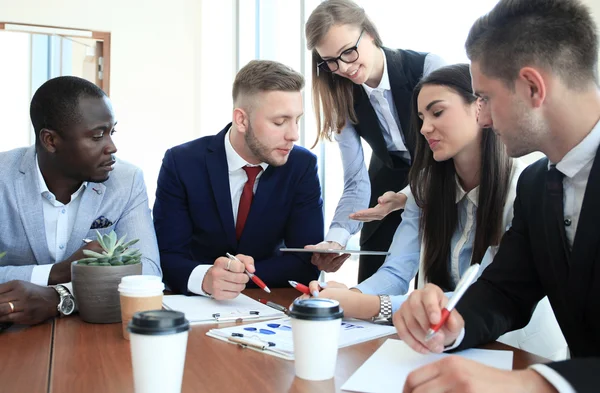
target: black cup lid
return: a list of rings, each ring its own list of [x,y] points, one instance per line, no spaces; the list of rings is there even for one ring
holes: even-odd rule
[[[166,335],[189,331],[189,322],[185,319],[185,315],[181,312],[168,310],[153,310],[148,311],[138,312],[134,314],[132,319],[128,325],[128,331],[131,333],[145,335]]]
[[[306,299],[296,299],[293,303],[289,313],[289,316],[293,318],[307,320],[331,320],[338,319],[343,317],[343,309],[341,309],[338,301],[324,298],[310,298]]]

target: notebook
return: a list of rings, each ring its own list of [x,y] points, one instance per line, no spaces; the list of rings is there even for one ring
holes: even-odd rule
[[[250,298],[244,294],[240,294],[235,299],[227,300],[216,300],[212,298],[200,296],[168,295],[163,297],[163,305],[166,309],[180,311],[184,313],[190,324],[233,322],[260,320],[272,318],[279,318],[286,315],[282,312],[274,309]]]
[[[209,336],[228,342],[236,344],[274,356],[293,361],[294,355],[291,322],[289,317],[279,319],[218,329],[212,329],[205,334]],[[345,347],[396,333],[394,326],[380,325],[365,321],[352,319],[345,319],[341,322],[339,341],[339,348]]]
[[[424,355],[414,351],[402,341],[395,339],[389,339],[342,385],[341,389],[347,391],[369,393],[385,393],[395,391],[401,391],[409,373],[416,369],[450,355],[446,354],[432,354]],[[451,354],[468,358],[493,367],[508,370],[512,370],[513,358],[513,351],[508,351],[473,349],[464,350]]]

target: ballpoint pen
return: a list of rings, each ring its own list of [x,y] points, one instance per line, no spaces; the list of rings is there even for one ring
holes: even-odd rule
[[[456,305],[468,288],[477,278],[480,266],[479,264],[475,264],[469,267],[457,285],[454,293],[446,305],[442,310],[441,320],[436,324],[431,326],[425,338],[425,341],[430,340],[441,328],[445,323]]]
[[[259,302],[273,308],[286,314],[290,313],[289,312],[289,310],[285,307],[276,303],[269,301],[265,299],[259,299]]]
[[[248,275],[248,276],[259,288],[263,289],[266,293],[271,293],[271,291],[261,279],[252,273],[249,272],[245,269],[244,273]],[[236,261],[241,262],[240,260],[231,254],[226,252],[226,256],[230,259]]]
[[[292,282],[290,279],[289,284],[297,290],[307,295],[311,295],[309,288],[309,287],[303,284],[293,281]]]

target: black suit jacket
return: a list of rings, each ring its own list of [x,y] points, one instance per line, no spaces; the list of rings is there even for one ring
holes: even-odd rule
[[[599,392],[598,375],[600,367],[600,233],[597,226],[600,221],[600,159],[597,152],[588,181],[580,214],[578,226],[571,253],[569,257],[561,237],[561,222],[549,213],[549,203],[546,198],[545,183],[548,160],[542,159],[525,169],[519,180],[514,207],[514,217],[511,229],[503,237],[496,257],[480,278],[467,292],[457,308],[465,320],[465,338],[458,349],[471,347],[494,340],[505,332],[520,328],[527,324],[538,301],[547,295],[561,329],[570,348],[572,360],[548,364],[570,382],[577,392]]]
[[[224,139],[230,123],[218,134],[200,138],[172,148],[166,152],[160,172],[153,214],[165,283],[174,291],[188,294],[187,282],[194,268],[200,264],[213,264],[214,260],[228,253],[249,255],[254,257],[257,275],[270,287],[289,287],[288,279],[306,283],[317,278],[318,270],[310,261],[310,254],[298,253],[280,253],[279,248],[284,246],[301,248],[308,244],[316,244],[323,240],[324,227],[320,184],[318,179],[316,158],[310,151],[295,145],[286,164],[278,167],[270,166],[260,178],[243,232],[240,239],[236,240]]]
[[[371,185],[370,207],[377,205],[377,198],[387,191],[399,191],[407,185],[407,179],[410,163],[388,151],[381,126],[367,94],[361,85],[353,85],[354,108],[359,122],[354,125],[357,132],[370,146],[373,152],[369,166],[369,174]],[[409,50],[395,50],[383,48],[386,56],[387,66],[391,89],[402,132],[405,138],[405,144],[411,156],[414,157],[415,139],[411,129],[411,101],[413,90],[422,77],[426,54]],[[366,241],[382,223],[382,219],[369,223],[365,223],[362,230],[361,240]],[[397,219],[399,223],[399,213]]]

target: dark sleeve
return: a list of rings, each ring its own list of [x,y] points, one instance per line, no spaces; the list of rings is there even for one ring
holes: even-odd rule
[[[528,177],[523,174],[519,180],[514,206],[514,216],[511,227],[502,238],[497,255],[476,283],[472,285],[458,304],[457,309],[465,320],[465,336],[461,344],[456,350],[473,347],[496,340],[499,336],[507,332],[521,328],[527,325],[537,304],[545,295],[533,262],[526,214],[524,210],[526,196],[522,189],[524,180]]]
[[[323,205],[317,167],[316,159],[312,154],[307,166],[295,187],[293,206],[285,227],[284,242],[287,247],[296,248],[302,248],[306,245],[320,243],[324,237]],[[310,261],[312,254],[304,253],[282,253],[284,254],[256,262],[257,274],[266,284],[276,287],[289,287],[288,280],[293,280],[307,284],[318,277],[318,269]]]
[[[155,228],[157,237],[164,280],[171,290],[185,294],[189,294],[187,285],[189,277],[195,267],[201,264],[211,264],[215,261],[192,260],[190,251],[193,232],[193,225],[189,212],[186,191],[179,177],[172,151],[168,150],[165,155],[159,174],[155,202],[153,211]]]
[[[553,369],[569,382],[577,393],[597,393],[599,390],[599,379],[598,375],[600,371],[600,358],[595,357],[593,358],[580,358],[547,364],[547,366]]]

